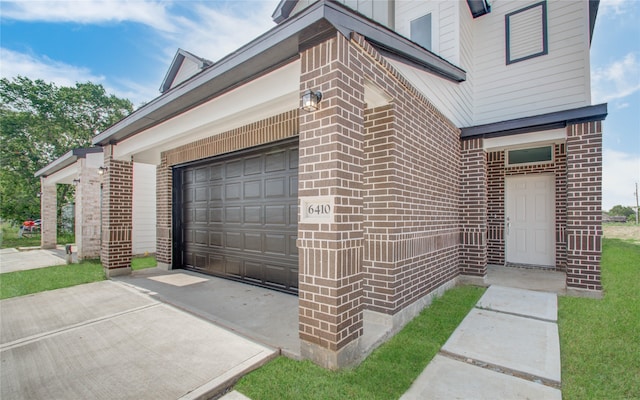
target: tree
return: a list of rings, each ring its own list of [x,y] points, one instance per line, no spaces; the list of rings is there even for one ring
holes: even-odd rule
[[[54,84],[22,77],[17,77],[10,80],[3,78],[0,82],[0,218],[18,223],[28,218],[39,217],[40,207],[37,195],[40,189],[39,179],[34,176],[37,171],[72,149],[90,146],[93,135],[105,129],[132,112],[133,106],[129,100],[119,98],[113,95],[108,95],[102,85],[91,83],[78,83],[73,87],[58,87]],[[68,202],[73,190],[69,185],[58,185],[58,207]]]
[[[621,205],[617,205],[613,207],[612,207],[610,211],[609,210],[609,215],[614,216],[625,216],[628,220],[631,215],[635,218],[635,212],[632,207],[626,207]]]

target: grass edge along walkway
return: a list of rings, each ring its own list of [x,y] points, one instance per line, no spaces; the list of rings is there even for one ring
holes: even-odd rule
[[[17,271],[0,274],[0,299],[4,299],[37,293],[45,291],[59,289],[94,282],[101,281],[106,279],[103,268],[99,260],[84,260],[79,263],[47,267],[29,270]],[[137,270],[147,268],[155,267],[157,263],[154,256],[148,256],[146,257],[137,257],[132,259],[132,269]]]
[[[331,371],[321,368],[309,361],[296,361],[284,357],[280,357],[242,378],[234,388],[253,400],[279,399],[367,399],[396,399],[405,393],[483,294],[484,288],[468,286],[461,286],[450,289],[441,297],[436,299],[396,335],[377,349],[356,368],[337,371]]]
[[[640,399],[640,246],[631,240],[604,239],[601,264],[604,298],[599,300],[595,299],[570,297],[559,297],[558,315],[562,366],[562,385],[563,399]]]

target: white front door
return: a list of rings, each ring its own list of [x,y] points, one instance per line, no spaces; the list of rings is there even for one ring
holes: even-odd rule
[[[555,209],[554,205],[555,191],[554,176],[546,174],[511,176],[506,177],[505,190],[506,213],[505,217],[506,251],[506,263],[555,267]]]

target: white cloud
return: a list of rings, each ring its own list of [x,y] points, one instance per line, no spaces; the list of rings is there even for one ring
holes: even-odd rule
[[[0,75],[4,78],[11,78],[19,75],[35,79],[41,79],[47,82],[52,82],[59,86],[74,86],[76,82],[83,82],[90,81],[96,83],[103,83],[105,80],[104,76],[99,76],[92,74],[88,68],[73,66],[59,61],[53,60],[45,56],[39,56],[17,52],[4,48],[0,48],[0,59],[2,59],[2,65],[0,69]]]
[[[199,56],[215,61],[231,53],[275,26],[271,18],[271,14],[277,5],[277,0],[267,1],[240,1],[229,7],[221,7],[219,3],[212,2],[190,3],[193,18],[177,17],[173,20],[176,28],[175,32],[163,35],[169,40],[164,56],[170,61],[178,47],[191,52]]]
[[[625,14],[627,10],[633,6],[632,2],[638,0],[601,0],[599,7],[599,14],[603,16],[612,15],[618,15]]]
[[[603,153],[603,194],[602,209],[608,210],[617,205],[631,206],[635,204],[635,199],[634,194],[636,182],[640,183],[640,155],[627,153],[604,148]]]
[[[141,23],[163,31],[175,31],[166,9],[171,3],[166,2],[143,0],[85,0],[79,1],[24,0],[16,1],[2,2],[2,18],[23,21],[72,22],[84,24],[101,23],[114,23],[126,21]]]
[[[78,82],[90,82],[103,85],[108,93],[113,93],[119,97],[131,100],[135,106],[150,100],[158,94],[157,89],[152,91],[134,82],[127,81],[109,82],[105,76],[93,74],[89,68],[71,65],[43,56],[21,53],[4,48],[0,48],[0,58],[2,62],[0,70],[0,77],[9,79],[19,76],[27,77],[34,80],[39,79],[61,86],[72,87]]]
[[[619,99],[629,96],[640,90],[640,63],[636,58],[636,53],[630,52],[621,59],[615,61],[604,67],[595,67],[592,72],[591,79],[592,91],[592,95],[594,103],[608,102],[612,100]]]

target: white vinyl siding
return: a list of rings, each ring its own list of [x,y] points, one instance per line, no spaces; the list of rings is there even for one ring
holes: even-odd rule
[[[505,16],[507,61],[508,64],[547,54],[546,10],[546,3],[542,2],[514,12]]]
[[[491,13],[473,21],[474,43],[473,87],[474,93],[474,125],[496,122],[510,119],[537,115],[590,105],[588,2],[551,1],[547,3],[548,21],[548,54],[543,57],[535,57],[526,61],[505,65],[505,32],[504,25],[505,15],[537,2],[533,1],[529,4],[521,2],[494,2]]]
[[[132,251],[134,255],[149,253],[155,253],[156,245],[156,166],[134,162],[133,167],[133,200],[132,221],[133,225],[132,230]]]
[[[470,83],[466,82],[458,83],[450,81],[433,74],[390,58],[386,60],[391,64],[419,91],[440,111],[458,127],[469,126],[473,124],[470,102],[469,98],[464,95],[470,93],[469,87]]]
[[[193,76],[200,71],[199,64],[185,57],[171,85],[171,89],[172,88],[178,85]]]
[[[336,0],[340,3],[344,4],[350,8],[372,19],[381,24],[393,29],[393,0]],[[290,14],[292,16],[296,13],[307,7],[311,4],[316,2],[318,0],[300,0],[296,5]]]

